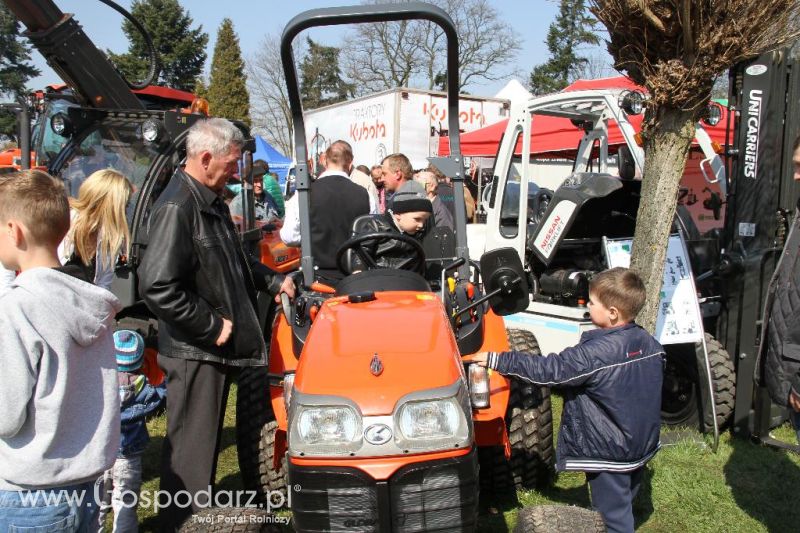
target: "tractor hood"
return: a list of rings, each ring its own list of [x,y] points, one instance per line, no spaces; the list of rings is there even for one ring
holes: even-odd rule
[[[390,415],[399,399],[410,393],[450,386],[464,376],[463,367],[451,326],[441,301],[433,293],[401,292],[376,292],[373,300],[351,303],[347,296],[331,299],[325,302],[313,323],[301,355],[295,376],[294,388],[301,393],[344,397],[356,404],[364,416]]]

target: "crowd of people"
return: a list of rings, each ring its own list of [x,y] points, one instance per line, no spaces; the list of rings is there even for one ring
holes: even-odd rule
[[[173,531],[211,499],[228,390],[240,369],[267,364],[267,345],[257,314],[256,291],[295,297],[293,278],[269,270],[243,247],[232,217],[242,215],[242,191],[225,202],[227,184],[238,173],[244,141],[241,131],[225,119],[198,121],[187,134],[186,159],[153,205],[146,223],[146,248],[138,268],[139,295],[158,321],[158,363],[166,376],[165,384],[151,383],[143,369],[147,341],[137,331],[117,327],[120,302],[110,291],[116,267],[127,259],[131,238],[125,212],[134,190],[125,176],[111,169],[96,170],[81,185],[76,198],[69,200],[61,182],[38,170],[0,176],[0,406],[0,530],[98,531],[112,511],[115,531],[137,531],[135,497],[142,484],[142,455],[149,441],[145,419],[166,402],[167,429],[161,452],[160,490],[171,495],[186,492],[192,505],[180,505],[176,496],[160,507],[161,531]],[[611,269],[592,278],[588,312],[597,329],[584,335],[579,345],[550,358],[515,352],[478,354],[474,360],[500,372],[542,384],[567,387],[558,452],[558,469],[587,471],[593,502],[611,531],[633,531],[631,503],[638,490],[644,466],[658,450],[661,381],[663,377],[663,347],[633,321],[644,302],[644,286],[637,275],[628,269]],[[337,251],[350,237],[377,232],[421,240],[431,228],[454,228],[454,187],[434,166],[415,173],[407,156],[393,153],[373,167],[355,167],[351,145],[341,140],[332,143],[321,157],[322,170],[309,185],[310,237],[320,281],[335,286],[345,275],[337,266]],[[265,161],[255,161],[253,177],[256,219],[277,222],[283,242],[296,246],[302,238],[298,194],[286,202]],[[787,317],[772,309],[768,354],[784,372],[766,378],[778,382],[776,401],[800,411],[798,369],[781,361],[782,335],[796,335],[780,326]],[[425,264],[408,264],[412,252],[404,238],[372,243],[373,266],[353,259],[350,273],[373,267],[399,267],[424,272]],[[61,499],[56,506],[45,495],[74,491],[91,496],[101,486],[102,501]],[[778,269],[776,284],[797,279],[795,260]],[[794,147],[795,179],[800,180],[800,138]],[[474,217],[474,200],[465,188],[468,218]]]

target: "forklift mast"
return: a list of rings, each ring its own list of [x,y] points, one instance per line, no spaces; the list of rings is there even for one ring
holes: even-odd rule
[[[733,424],[734,434],[752,437],[765,442],[771,440],[768,431],[785,417],[770,400],[765,388],[754,381],[759,345],[763,328],[761,318],[768,285],[782,251],[800,189],[793,179],[791,145],[800,132],[800,62],[791,56],[788,49],[767,52],[754,60],[738,65],[730,71],[730,114],[733,118],[733,145],[728,147],[728,173],[730,184],[725,228],[723,233],[720,272],[725,290],[723,295],[726,311],[721,319],[719,337],[737,363],[736,399]]]
[[[84,107],[90,107],[104,109],[144,109],[143,105],[129,87],[127,83],[108,59],[92,42],[72,15],[61,11],[52,0],[3,0],[8,8],[27,28],[25,34],[37,49],[46,59],[48,64],[74,91],[79,104]]]

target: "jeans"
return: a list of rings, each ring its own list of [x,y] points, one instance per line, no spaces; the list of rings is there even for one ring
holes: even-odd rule
[[[0,531],[11,533],[86,533],[96,531],[96,519],[98,508],[95,498],[95,482],[90,481],[79,484],[39,490],[0,490]]]
[[[137,455],[130,457],[118,457],[112,468],[105,472],[103,477],[105,490],[100,508],[99,523],[101,530],[107,517],[112,508],[114,513],[113,526],[113,532],[130,533],[136,533],[138,529],[137,513],[139,494],[142,482],[142,455]]]

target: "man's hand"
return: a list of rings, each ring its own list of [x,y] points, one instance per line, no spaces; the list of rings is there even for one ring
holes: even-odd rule
[[[218,338],[215,343],[217,346],[221,346],[225,344],[229,339],[232,333],[233,323],[229,320],[223,317],[223,324],[222,329]]]
[[[796,412],[800,412],[800,396],[794,390],[790,390],[789,401],[789,406]]]
[[[280,304],[280,294],[285,293],[290,297],[288,298],[293,299],[295,295],[295,285],[291,277],[287,276],[284,280],[281,285],[278,293],[275,297],[275,301]]]

